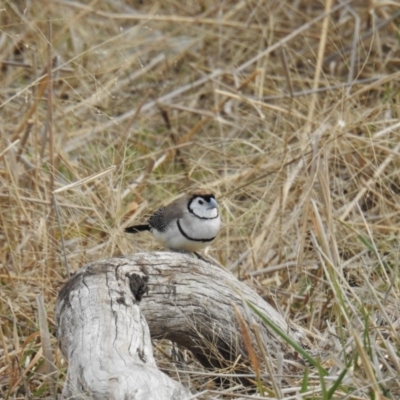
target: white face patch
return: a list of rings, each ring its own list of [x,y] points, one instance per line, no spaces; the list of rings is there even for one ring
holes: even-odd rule
[[[213,196],[196,196],[190,201],[189,206],[189,211],[197,217],[201,219],[213,219],[218,217],[218,204]]]

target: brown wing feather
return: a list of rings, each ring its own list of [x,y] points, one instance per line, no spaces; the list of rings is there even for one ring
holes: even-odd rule
[[[163,207],[158,210],[149,218],[148,222],[150,226],[155,228],[160,231],[163,232],[172,220],[177,219],[182,217],[185,210],[187,209],[188,197],[186,194],[171,203],[165,207]]]
[[[184,215],[183,214],[187,209],[187,204],[189,199],[187,195],[184,195],[171,203],[167,206],[165,208],[164,212],[165,220],[167,224],[172,220],[175,219],[180,218]]]

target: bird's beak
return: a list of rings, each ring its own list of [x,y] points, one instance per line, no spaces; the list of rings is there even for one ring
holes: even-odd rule
[[[211,198],[210,201],[209,206],[208,204],[207,210],[212,210],[210,209],[218,208],[218,205],[217,201],[213,198]]]

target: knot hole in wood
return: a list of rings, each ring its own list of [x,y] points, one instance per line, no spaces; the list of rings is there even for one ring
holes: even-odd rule
[[[148,292],[148,282],[149,278],[147,274],[129,273],[126,275],[129,280],[129,285],[130,289],[136,300],[136,301],[140,302],[144,294]]]

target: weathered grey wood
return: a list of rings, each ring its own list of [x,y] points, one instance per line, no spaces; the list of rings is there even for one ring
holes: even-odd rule
[[[191,394],[188,390],[157,369],[153,353],[148,327],[138,305],[141,295],[147,286],[147,278],[145,273],[140,271],[133,263],[123,259],[114,259],[89,265],[83,268],[64,286],[59,295],[56,306],[57,333],[60,347],[69,364],[66,382],[64,386],[63,397],[70,399],[86,398],[104,400],[158,400],[185,399]],[[114,268],[115,260],[119,260],[118,268]]]
[[[69,363],[67,380],[63,396],[71,396],[76,389],[90,393],[93,398],[128,399],[178,399],[187,397],[189,392],[156,369],[146,320],[153,338],[167,338],[191,350],[204,366],[221,366],[240,355],[246,360],[246,351],[233,306],[237,306],[249,326],[258,321],[244,305],[243,298],[251,301],[272,321],[294,339],[301,342],[303,337],[302,331],[289,326],[280,314],[245,284],[223,269],[188,254],[164,252],[154,252],[104,260],[87,265],[77,272],[61,291],[56,306],[57,330],[60,346]],[[293,361],[291,352],[278,336],[260,323],[260,329],[263,342],[273,359],[283,359],[283,369]]]
[[[167,338],[191,350],[205,366],[224,367],[222,359],[233,360],[239,355],[245,356],[246,352],[234,310],[234,305],[238,306],[249,327],[254,321],[261,322],[248,310],[243,307],[243,299],[249,300],[257,307],[272,321],[295,340],[301,343],[304,338],[303,332],[298,328],[288,324],[281,315],[246,284],[237,280],[232,274],[222,268],[198,259],[193,255],[165,252],[141,253],[126,257],[143,268],[149,276],[149,293],[143,298],[140,307],[147,320],[152,338]],[[260,322],[260,329],[264,344],[274,357],[280,356],[292,360],[291,349],[273,332]],[[219,354],[211,354],[206,343],[212,343],[214,348],[218,349]]]

